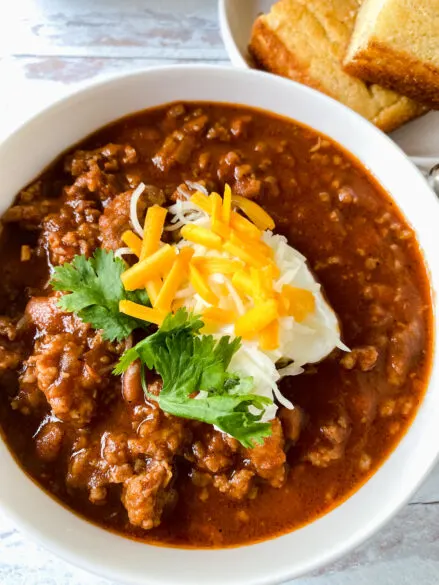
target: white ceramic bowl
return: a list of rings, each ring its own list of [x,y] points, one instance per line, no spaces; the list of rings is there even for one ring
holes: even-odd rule
[[[335,510],[304,528],[276,539],[245,547],[221,550],[189,550],[155,547],[132,541],[103,530],[79,518],[49,497],[27,477],[17,465],[4,444],[0,440],[0,504],[19,526],[45,546],[74,564],[125,584],[174,585],[272,585],[303,574],[335,559],[363,541],[382,526],[407,500],[433,466],[439,451],[439,396],[438,367],[436,362],[426,397],[410,429],[395,451],[367,484]],[[178,66],[150,70],[96,83],[52,105],[24,125],[0,147],[1,213],[8,206],[19,189],[33,178],[62,151],[108,122],[138,110],[177,100],[197,100],[230,102],[262,108],[294,119],[331,137],[360,160],[391,194],[417,233],[429,267],[433,289],[439,291],[439,256],[437,252],[437,227],[439,223],[439,205],[419,172],[387,137],[356,114],[332,100],[306,87],[281,78],[258,72],[205,66]]]

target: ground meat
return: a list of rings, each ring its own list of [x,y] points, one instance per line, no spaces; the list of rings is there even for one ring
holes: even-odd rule
[[[38,457],[43,460],[49,462],[56,460],[61,450],[64,436],[64,429],[62,423],[56,422],[47,422],[39,431],[36,437],[36,449]]]
[[[128,441],[128,446],[132,455],[144,455],[159,460],[170,459],[175,454],[180,452],[185,444],[189,442],[191,436],[185,420],[180,418],[175,417],[164,412],[157,405],[145,405],[142,411],[142,418],[137,428],[137,436]]]
[[[57,265],[72,261],[75,255],[85,254],[88,258],[99,245],[99,234],[98,219],[101,214],[95,202],[87,200],[80,200],[63,205],[58,213],[48,215],[43,222],[43,228],[39,242],[40,248],[48,251],[50,259],[53,265]]]
[[[346,370],[358,369],[363,372],[371,371],[376,365],[379,355],[378,350],[373,346],[365,346],[352,349],[351,352],[345,354],[340,361],[340,363]]]
[[[36,341],[34,351],[25,364],[25,373],[28,368],[33,368],[36,385],[44,394],[52,409],[53,414],[63,421],[67,421],[79,426],[89,423],[95,411],[98,392],[109,384],[108,373],[113,366],[115,359],[99,336],[93,341],[83,337],[69,333],[61,333],[54,335],[46,335]]]
[[[422,333],[421,333],[423,325],[420,319],[414,319],[408,324],[398,324],[392,334],[390,340],[388,348],[387,367],[387,373],[390,384],[397,386],[403,385],[407,378],[408,374],[420,352],[423,345]]]
[[[238,450],[239,444],[236,440],[219,431],[205,427],[200,438],[193,443],[191,453],[186,455],[189,460],[193,461],[199,469],[203,469],[213,473],[217,473],[231,467],[234,455]]]
[[[65,170],[75,177],[87,172],[92,169],[97,165],[100,170],[107,172],[116,172],[122,167],[133,164],[137,162],[137,154],[135,150],[132,146],[115,144],[110,143],[103,147],[95,150],[89,151],[77,150],[70,156],[66,158],[64,166]]]
[[[245,449],[245,458],[248,458],[251,467],[259,477],[263,479],[274,487],[281,487],[285,481],[286,477],[286,470],[285,465],[286,461],[286,457],[284,449],[284,438],[281,423],[276,417],[272,422],[272,434],[266,438],[262,445],[257,445],[251,449]]]
[[[253,166],[244,162],[242,156],[239,152],[231,151],[220,157],[217,173],[219,179],[223,182],[227,182],[231,184],[233,192],[238,195],[253,199],[259,196],[263,182],[257,178]]]
[[[2,221],[4,224],[11,223],[19,223],[22,228],[30,230],[35,230],[41,228],[43,222],[48,214],[56,211],[59,207],[59,201],[57,200],[44,199],[44,200],[33,203],[15,205],[9,208],[2,217]]]
[[[304,459],[308,461],[313,465],[317,467],[326,467],[343,457],[346,446],[351,430],[351,425],[346,413],[341,413],[337,419],[328,422],[320,427],[320,435],[311,448],[306,454]]]
[[[126,433],[105,432],[101,439],[102,452],[104,459],[111,465],[122,465],[128,462],[129,456],[127,437]]]
[[[22,347],[18,344],[13,344],[6,342],[0,341],[0,371],[8,370],[8,369],[12,370],[17,368],[21,361],[23,356],[23,352]]]
[[[15,320],[5,316],[0,316],[0,337],[5,337],[10,341],[14,341],[17,336],[17,328],[18,326]]]
[[[107,249],[111,249],[115,250],[123,246],[121,238],[122,234],[127,230],[132,229],[130,218],[130,203],[133,190],[131,190],[117,196],[108,204],[99,220],[99,227],[102,246]],[[139,220],[143,223],[144,218],[147,207],[155,204],[162,205],[165,201],[165,196],[162,190],[156,188],[151,186],[146,186],[139,200],[137,209]]]
[[[35,364],[38,387],[45,395],[55,415],[62,420],[74,422],[81,426],[90,422],[95,409],[96,391],[93,378],[90,377],[81,358],[84,351],[84,345],[78,341],[72,334],[60,334],[53,336],[48,336],[36,342],[34,354],[28,359]]]
[[[172,476],[172,472],[168,464],[164,462],[151,461],[148,465],[146,471],[125,481],[123,488],[121,500],[127,510],[130,522],[135,526],[139,526],[146,530],[156,527],[160,524],[162,514],[165,507],[174,503],[176,498],[176,493],[169,486]]]
[[[185,122],[181,128],[176,130],[171,134],[165,138],[163,144],[157,153],[153,156],[152,160],[155,166],[163,172],[168,172],[174,165],[184,165],[188,160],[197,145],[197,139],[203,132],[208,120],[208,116],[202,115]]]
[[[24,355],[24,346],[20,341],[16,341],[18,332],[18,326],[15,321],[3,315],[0,319],[0,372],[6,370],[12,370],[16,369],[22,360]]]
[[[65,164],[65,172],[70,172],[75,179],[74,183],[65,189],[66,199],[71,202],[75,202],[86,199],[105,204],[119,193],[127,188],[128,184],[125,175],[119,172],[122,167],[133,164],[137,161],[137,154],[131,146],[109,144],[101,148],[91,151],[75,151],[71,157],[67,157]]]
[[[249,493],[253,486],[253,480],[255,473],[247,469],[241,469],[232,473],[230,478],[223,474],[214,476],[213,485],[222,493],[235,500],[243,500]]]

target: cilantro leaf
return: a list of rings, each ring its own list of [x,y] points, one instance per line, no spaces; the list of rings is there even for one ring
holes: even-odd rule
[[[115,257],[113,251],[108,251],[98,248],[92,257],[87,259],[84,255],[75,256],[72,262],[55,267],[51,282],[54,290],[72,293],[62,296],[59,300],[58,304],[64,311],[76,313],[83,321],[91,324],[93,328],[102,330],[103,337],[111,341],[115,340],[122,341],[135,329],[140,327],[145,328],[148,324],[119,312],[119,301],[127,299],[144,305],[148,304],[148,297],[145,291],[137,291],[129,292],[125,291],[121,279],[121,274],[127,269],[124,261]]]
[[[218,341],[211,336],[198,334],[204,323],[197,317],[181,309],[174,315],[169,315],[157,332],[143,340],[124,354],[113,373],[121,374],[134,361],[139,358],[143,366],[155,370],[161,375],[163,382],[162,390],[158,396],[151,395],[144,386],[148,398],[156,400],[162,410],[179,417],[197,420],[214,425],[221,430],[239,440],[244,447],[250,448],[271,434],[271,424],[261,422],[262,412],[272,402],[269,398],[250,393],[254,383],[252,378],[241,378],[237,375],[226,371],[231,359],[240,346],[240,338],[231,341],[227,335]]]

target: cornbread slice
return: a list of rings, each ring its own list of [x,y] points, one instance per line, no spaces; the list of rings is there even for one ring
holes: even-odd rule
[[[439,108],[439,0],[365,0],[358,14],[354,30],[344,63],[346,71],[368,81],[381,84],[409,96],[434,108]]]
[[[280,0],[274,4],[268,14],[260,16],[254,23],[249,49],[256,62],[264,69],[310,86],[327,94],[350,107],[371,121],[384,131],[390,131],[426,111],[426,109],[408,98],[383,88],[378,85],[370,85],[349,75],[343,70],[342,63],[354,26],[360,0]]]

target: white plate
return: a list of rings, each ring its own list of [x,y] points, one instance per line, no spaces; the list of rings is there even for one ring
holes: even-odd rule
[[[260,13],[269,11],[274,0],[219,0],[219,17],[221,33],[228,55],[234,66],[245,68],[253,67],[252,59],[249,55],[247,48],[251,33],[252,26],[256,18]],[[431,112],[426,115],[409,123],[392,133],[392,137],[399,146],[405,151],[408,156],[417,158],[413,161],[424,170],[439,162],[439,112]]]

